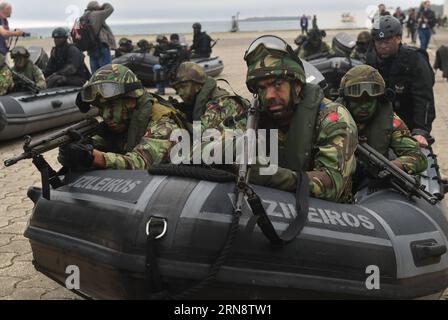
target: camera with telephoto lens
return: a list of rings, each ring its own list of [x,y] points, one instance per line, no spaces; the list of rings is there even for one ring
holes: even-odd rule
[[[176,76],[176,72],[178,67],[180,64],[179,56],[179,52],[176,48],[171,50],[167,50],[161,54],[160,55],[160,64],[162,67],[162,69],[160,73],[159,81],[170,82],[174,81]]]

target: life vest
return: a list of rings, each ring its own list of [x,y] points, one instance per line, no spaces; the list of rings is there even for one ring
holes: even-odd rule
[[[392,103],[388,102],[384,102],[378,101],[377,111],[373,117],[365,126],[359,134],[361,136],[366,138],[369,145],[382,154],[387,157],[394,128],[394,114],[393,107]],[[344,99],[339,99],[335,102],[344,104]]]
[[[287,136],[286,142],[284,146],[279,146],[279,166],[285,168],[298,172],[306,172],[312,170],[313,162],[313,151],[317,121],[321,107],[326,106],[323,102],[324,98],[323,90],[319,86],[308,84],[303,88],[301,96],[303,97],[293,115]],[[266,115],[262,115],[260,121],[260,129],[269,129],[274,128],[272,121]]]
[[[146,135],[150,121],[159,121],[164,116],[170,116],[180,128],[185,128],[185,122],[184,117],[181,112],[173,108],[165,101],[155,96],[149,94],[145,94],[137,100],[137,107],[134,111],[131,118],[127,135],[127,140],[125,153],[131,152],[141,141],[142,137]]]
[[[206,113],[207,104],[215,102],[224,97],[231,97],[229,93],[225,90],[218,87],[216,80],[212,79],[213,78],[208,77],[201,90],[198,95],[197,95],[193,112],[193,121],[200,121],[201,117]]]

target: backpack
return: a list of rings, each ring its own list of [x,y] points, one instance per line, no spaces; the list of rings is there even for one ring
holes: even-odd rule
[[[98,35],[94,31],[91,23],[89,17],[91,13],[88,13],[76,20],[71,32],[71,36],[74,44],[82,51],[90,51],[94,50],[99,47],[100,41]]]
[[[432,86],[436,85],[435,84],[435,73],[430,61],[429,55],[426,50],[420,48],[408,46],[405,46],[405,48],[409,49],[414,52],[415,52],[422,57],[426,62],[429,68],[431,74]],[[407,63],[407,61],[404,62]]]

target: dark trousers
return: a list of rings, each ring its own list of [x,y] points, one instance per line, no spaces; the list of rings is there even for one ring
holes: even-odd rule
[[[102,45],[102,46],[94,51],[88,53],[90,58],[90,62],[91,72],[93,74],[99,69],[104,66],[109,64],[113,61],[112,60],[110,49],[107,45]]]
[[[87,80],[79,76],[73,75],[75,76],[50,75],[47,79],[47,88],[53,88],[67,86],[71,86],[82,87],[85,83],[86,81]]]

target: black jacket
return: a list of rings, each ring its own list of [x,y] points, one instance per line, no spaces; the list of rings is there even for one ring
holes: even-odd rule
[[[423,27],[425,23],[422,18],[426,18],[427,22],[427,26],[425,27],[434,28],[436,24],[436,17],[434,11],[433,11],[430,9],[427,10],[421,9],[418,14],[418,18],[417,16],[418,22],[418,28],[423,28]]]
[[[374,49],[370,50],[367,55],[367,64],[372,66],[379,70],[385,81],[388,89],[394,93],[393,102],[395,111],[399,116],[407,125],[414,135],[429,135],[432,129],[432,124],[436,116],[433,87],[434,85],[434,73],[428,59],[425,56],[426,52],[419,49],[405,46],[401,46],[396,56],[385,60],[378,58]]]
[[[211,44],[212,40],[210,36],[205,32],[202,32],[197,35],[195,35],[193,40],[193,44],[191,47],[192,52],[194,49],[194,52],[196,56],[208,58],[211,55],[212,51]]]
[[[435,63],[434,65],[434,69],[438,69],[442,70],[444,78],[448,78],[448,47],[443,45],[437,50]]]
[[[53,74],[57,73],[58,75],[67,76],[78,76],[83,78],[88,81],[90,77],[90,73],[86,66],[84,62],[84,54],[74,45],[68,43],[60,47],[54,47],[51,52],[51,55],[46,68],[44,72],[45,77],[47,78]]]

